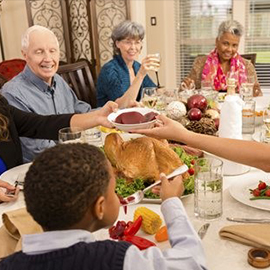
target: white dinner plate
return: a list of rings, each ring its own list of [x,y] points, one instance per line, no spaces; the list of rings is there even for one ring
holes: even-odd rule
[[[231,185],[229,189],[231,196],[238,201],[244,204],[252,207],[255,208],[263,210],[270,211],[270,201],[268,200],[250,200],[250,198],[254,197],[250,193],[249,189],[255,189],[258,185],[259,181],[265,181],[269,186],[270,184],[269,175],[265,174],[264,176],[258,177],[250,176],[249,178],[247,174],[243,180],[244,181],[238,181]]]
[[[29,168],[32,163],[27,163],[13,168],[6,171],[1,175],[0,174],[0,179],[5,181],[13,185],[15,185],[14,184],[16,180],[20,181],[24,181],[25,175]],[[21,185],[20,188],[22,189]]]

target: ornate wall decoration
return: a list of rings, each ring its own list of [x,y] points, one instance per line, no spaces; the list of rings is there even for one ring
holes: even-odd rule
[[[127,0],[96,0],[96,8],[97,28],[99,44],[99,52],[101,67],[105,63],[112,58],[113,53],[111,36],[112,30],[116,25],[123,21],[127,19]]]
[[[50,29],[54,32],[58,39],[60,48],[60,60],[65,61],[67,61],[66,53],[66,49],[64,39],[64,32],[62,20],[63,18],[61,5],[60,0],[29,0],[29,1],[33,23],[35,25],[41,25]]]
[[[92,57],[91,52],[90,39],[90,35],[91,31],[89,22],[90,18],[88,16],[87,10],[89,7],[86,0],[69,0],[69,12],[71,38],[73,47],[73,52],[75,60],[82,58],[88,59],[90,61]]]
[[[98,74],[102,65],[112,58],[112,42],[110,38],[112,30],[117,24],[129,17],[129,0],[25,0],[28,14],[29,25],[38,24],[46,27],[52,30],[56,35],[59,41],[60,49],[60,61],[73,62],[81,58],[89,59]]]

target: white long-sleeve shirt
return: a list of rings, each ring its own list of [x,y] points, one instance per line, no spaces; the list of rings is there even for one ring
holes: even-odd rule
[[[128,248],[125,256],[123,269],[126,270],[145,269],[149,270],[156,269],[160,270],[171,269],[183,269],[187,270],[206,269],[205,257],[201,243],[201,241],[192,226],[187,216],[184,208],[180,199],[175,197],[168,199],[162,203],[161,208],[168,230],[171,247],[169,249],[162,251],[157,247],[151,247],[142,251],[133,245]],[[23,244],[22,251],[29,255],[33,255],[45,253],[56,250],[69,247],[79,242],[84,242],[89,243],[95,241],[93,234],[84,230],[66,230],[64,231],[56,231],[46,232],[39,234],[27,235],[23,236]]]

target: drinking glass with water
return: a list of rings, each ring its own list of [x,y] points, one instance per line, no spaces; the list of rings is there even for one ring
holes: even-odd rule
[[[194,206],[194,212],[196,217],[203,219],[216,219],[222,215],[222,200],[223,172],[222,174],[223,161],[219,159],[207,157],[208,158],[201,158],[197,159],[194,166],[195,168],[195,183]]]
[[[245,134],[253,134],[255,130],[255,112],[256,102],[253,100],[246,100],[243,105],[242,114],[242,133]]]

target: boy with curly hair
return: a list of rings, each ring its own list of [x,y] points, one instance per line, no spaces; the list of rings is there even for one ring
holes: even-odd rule
[[[162,175],[161,197],[163,201],[161,207],[168,229],[172,248],[162,252],[158,247],[152,247],[142,251],[129,243],[123,241],[119,242],[109,240],[101,241],[95,241],[92,232],[112,225],[117,219],[120,205],[119,200],[115,192],[115,179],[111,165],[101,151],[96,147],[85,144],[62,144],[46,150],[34,161],[26,175],[24,190],[27,211],[33,216],[34,220],[42,226],[44,233],[23,236],[22,250],[4,259],[0,264],[0,270],[11,269],[36,269],[40,270],[57,269],[149,269],[205,269],[205,260],[200,240],[189,222],[179,197],[183,192],[183,185],[181,176],[176,177],[173,181],[169,181]]]

